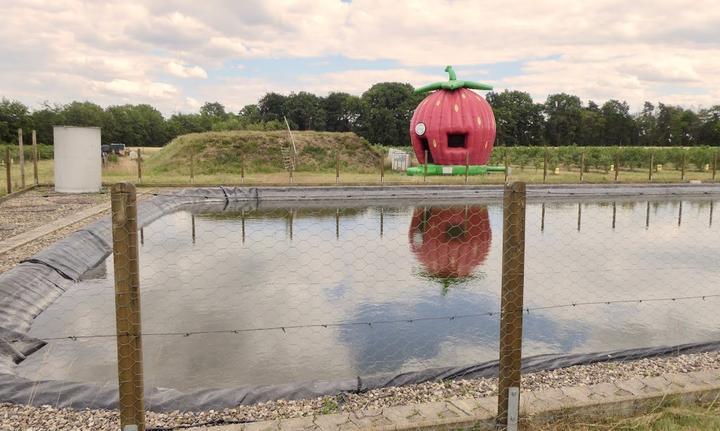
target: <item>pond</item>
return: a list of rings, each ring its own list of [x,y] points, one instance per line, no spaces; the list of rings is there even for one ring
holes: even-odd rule
[[[143,229],[140,259],[145,385],[184,389],[336,379],[476,363],[497,359],[502,255],[502,206],[475,200],[440,206],[402,204],[353,208],[331,207],[211,212],[199,209],[168,214]],[[523,355],[600,351],[717,340],[720,336],[718,273],[720,248],[717,223],[711,222],[715,203],[709,200],[625,201],[534,202],[527,205],[525,305]],[[19,365],[18,374],[31,378],[115,383],[117,377],[115,338],[102,336],[115,332],[112,255],[104,264],[88,273],[35,320],[30,335],[40,338],[92,335],[100,337],[54,340]]]

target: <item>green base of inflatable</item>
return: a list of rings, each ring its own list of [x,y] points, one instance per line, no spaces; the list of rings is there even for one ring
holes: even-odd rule
[[[421,176],[425,175],[430,176],[455,175],[465,175],[467,169],[467,175],[484,175],[493,172],[505,172],[505,166],[472,165],[467,167],[463,165],[444,165],[428,164],[415,167],[408,168],[406,172],[408,176]]]

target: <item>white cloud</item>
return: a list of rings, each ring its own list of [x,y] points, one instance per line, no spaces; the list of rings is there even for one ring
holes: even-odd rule
[[[164,99],[172,97],[178,94],[178,90],[172,85],[160,82],[150,82],[146,81],[142,82],[116,79],[108,82],[97,81],[92,84],[96,91],[104,91],[116,94],[120,96],[131,96],[140,98],[159,99]]]
[[[176,62],[172,61],[167,64],[166,69],[170,74],[180,77],[185,78],[201,78],[206,79],[208,75],[206,71],[202,68],[198,66],[186,66]]]
[[[57,0],[51,3],[22,0],[4,3],[4,20],[0,30],[0,54],[5,60],[0,71],[1,95],[35,103],[48,99],[64,102],[84,97],[106,103],[141,100],[155,104],[163,111],[192,108],[186,99],[215,100],[234,105],[253,101],[260,91],[312,90],[322,94],[337,89],[358,94],[377,81],[397,80],[419,85],[441,79],[444,64],[455,64],[462,78],[492,82],[499,88],[522,89],[541,100],[549,93],[564,91],[600,101],[610,98],[626,99],[636,108],[646,99],[697,105],[720,104],[720,9],[715,0],[596,0],[588,3],[569,0],[506,0],[501,5],[490,1],[458,0],[439,2],[432,0],[353,0],[350,4],[334,0],[312,0],[252,2],[164,0],[87,2],[82,0]],[[310,74],[302,69],[296,71],[297,78],[287,82],[223,77],[221,72],[208,79],[208,71],[238,73],[236,62],[241,60],[341,56],[357,59],[396,61],[393,70],[381,71],[363,69]],[[488,64],[525,61],[521,71],[495,69]],[[166,82],[170,76],[205,79],[174,86]],[[418,72],[416,66],[437,66],[438,76]]]

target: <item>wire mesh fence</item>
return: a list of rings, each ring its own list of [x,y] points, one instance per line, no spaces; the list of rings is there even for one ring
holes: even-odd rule
[[[504,201],[482,199],[440,200],[436,197],[378,201],[269,202],[205,199],[200,193],[194,203],[139,228],[132,216],[135,205],[130,187],[113,193],[113,257],[91,271],[35,320],[31,334],[50,344],[20,365],[21,373],[35,378],[94,382],[111,387],[119,384],[123,424],[141,424],[143,385],[188,391],[210,388],[292,388],[298,392],[323,380],[329,388],[364,389],[448,378],[467,379],[499,378],[499,423],[512,427],[517,421],[517,390],[522,394],[521,374],[556,367],[568,355],[579,354],[564,364],[642,357],[644,348],[659,348],[667,356],[687,351],[682,345],[717,341],[718,270],[720,257],[713,198],[613,198],[550,200],[526,197],[523,184],[508,185]],[[545,361],[519,362],[549,354]],[[590,353],[613,352],[611,357]]]

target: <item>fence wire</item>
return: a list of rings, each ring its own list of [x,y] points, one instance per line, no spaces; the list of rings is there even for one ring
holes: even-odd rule
[[[200,204],[165,216],[136,231],[130,220],[114,225],[117,234],[137,235],[138,259],[133,265],[133,248],[115,240],[115,254],[89,273],[35,320],[31,334],[50,344],[18,366],[22,374],[33,378],[96,382],[112,385],[143,381],[146,387],[165,387],[184,390],[336,380],[453,368],[455,378],[476,377],[474,365],[499,360],[501,348],[512,361],[500,363],[500,375],[513,375],[507,384],[520,386],[519,359],[545,354],[568,355],[717,341],[719,324],[716,310],[720,293],[717,288],[720,253],[712,199],[555,201],[518,201],[515,210],[524,212],[525,222],[508,230],[507,221],[521,223],[520,214],[506,214],[502,203],[471,200],[439,205],[431,198],[353,208],[330,202],[320,209],[293,202],[280,209],[264,209],[238,203],[224,209]],[[142,305],[142,331],[121,306],[116,311],[115,304],[138,304],[131,291],[136,268],[139,272],[139,301]],[[142,348],[142,365],[132,354]]]

